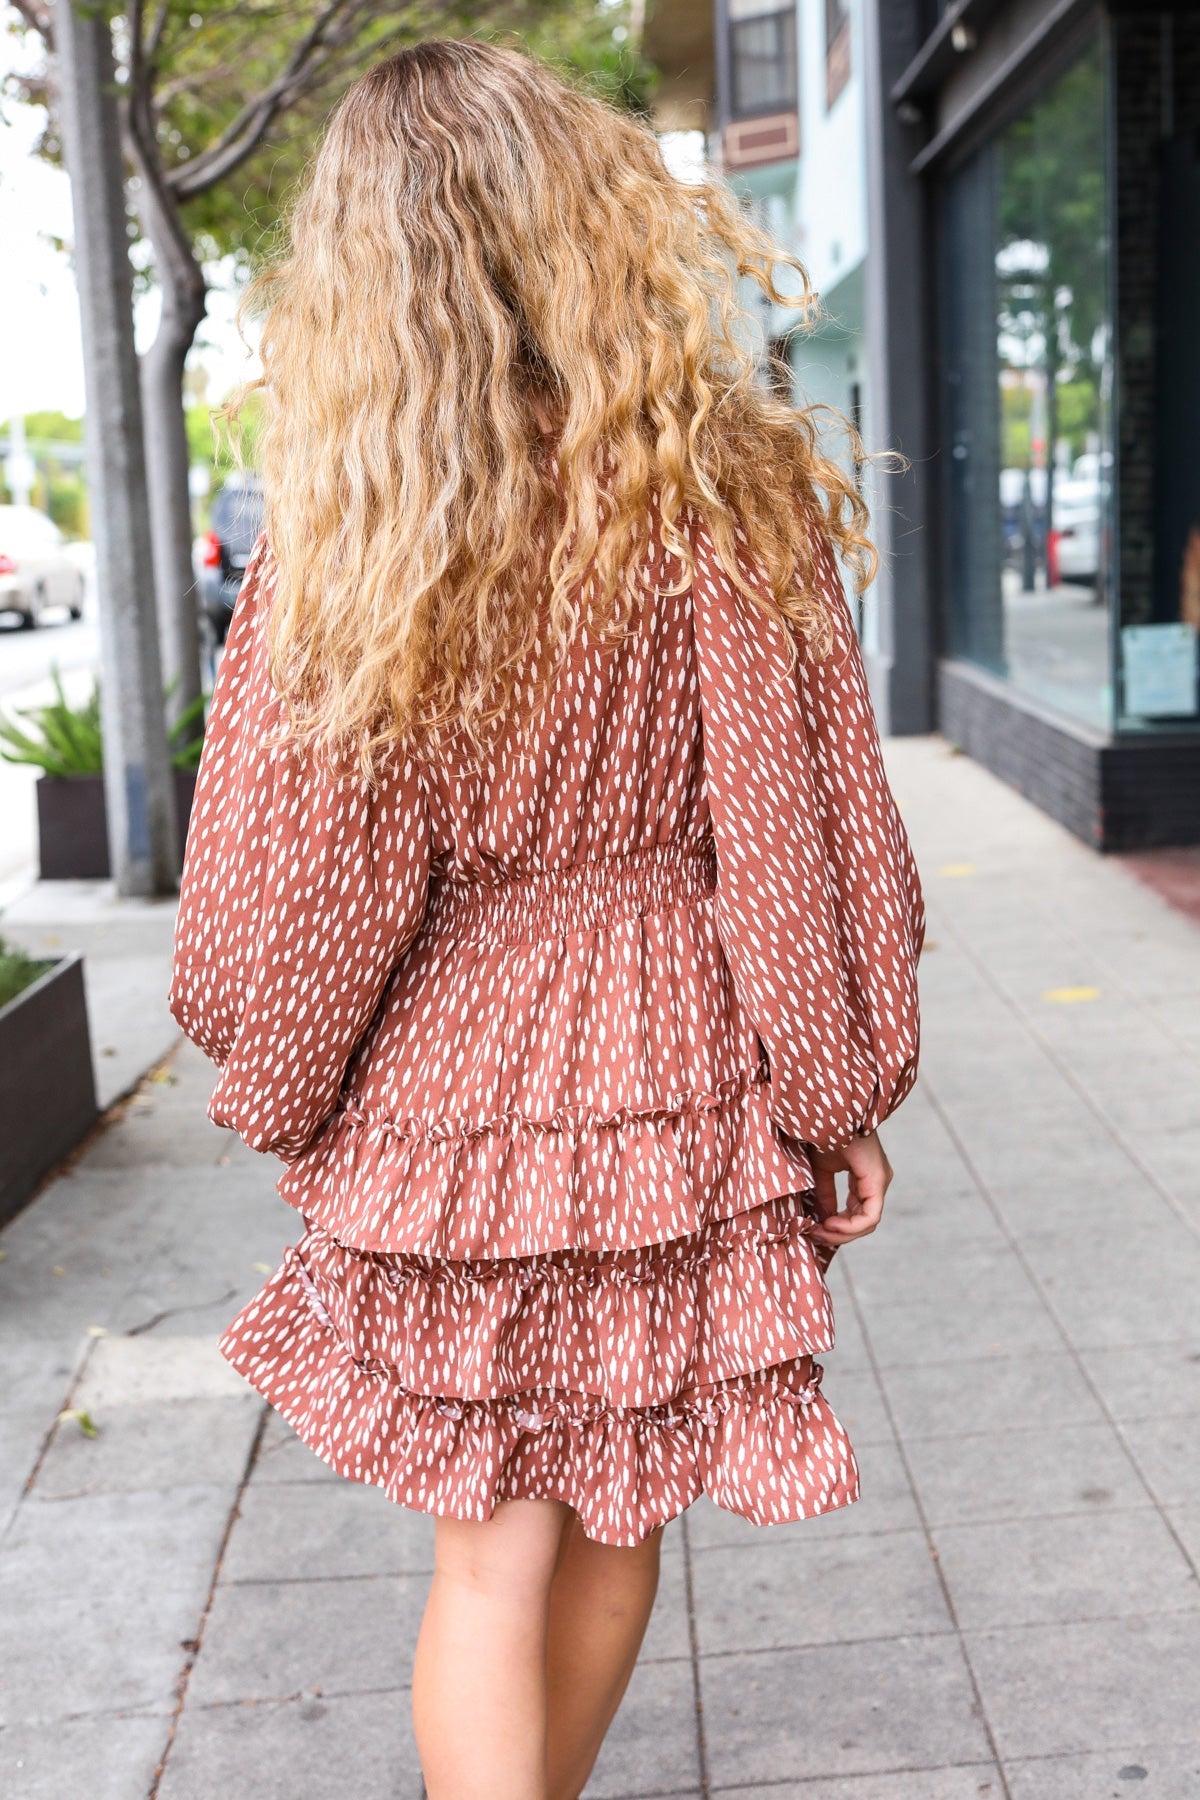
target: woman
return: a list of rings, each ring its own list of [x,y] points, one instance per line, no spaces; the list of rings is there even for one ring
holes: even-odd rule
[[[654,1600],[661,1528],[701,1493],[759,1523],[806,1517],[858,1498],[855,1456],[819,1385],[834,1322],[824,1275],[837,1247],[876,1229],[891,1171],[875,1131],[916,1077],[921,893],[885,776],[857,645],[834,564],[836,549],[864,583],[873,569],[860,500],[805,416],[770,394],[742,343],[733,270],[772,294],[776,250],[719,186],[672,179],[649,132],[519,55],[473,42],[429,42],[372,68],[338,108],[295,214],[288,256],[263,279],[265,423],[257,451],[268,506],[215,685],[184,870],[170,1006],[181,1027],[221,1065],[209,1116],[285,1162],[278,1186],[304,1225],[279,1270],[227,1328],[220,1349],[336,1471],[436,1517],[436,1569],[415,1656],[415,1729],[431,1800],[555,1800],[580,1793],[627,1684]]]

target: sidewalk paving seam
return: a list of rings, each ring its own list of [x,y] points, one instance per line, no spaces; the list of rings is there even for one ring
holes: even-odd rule
[[[74,1398],[81,1384],[89,1361],[99,1338],[89,1336],[85,1338],[66,1381],[62,1406],[54,1415],[42,1438],[21,1490],[19,1499],[0,1533],[0,1542],[4,1539],[17,1521],[20,1506],[31,1494],[58,1431],[62,1413],[71,1409]]]
[[[711,1791],[704,1717],[698,1632],[697,1626],[691,1540],[687,1511],[681,1517],[680,1528],[684,1565],[684,1576],[689,1644],[689,1660],[691,1666],[701,1800],[710,1800]]]
[[[979,1169],[963,1137],[931,1084],[927,1083],[924,1091],[976,1186],[977,1191],[994,1218],[1073,1361],[1078,1372],[1116,1438],[1129,1465],[1194,1576],[1200,1574],[1198,1563],[1151,1485],[1127,1435],[1124,1423],[1118,1418],[1099,1387],[1026,1254],[1023,1241],[1011,1229],[990,1184]],[[875,1359],[864,1314],[848,1274],[847,1279],[873,1368]],[[894,1419],[881,1372],[875,1367],[888,1415]],[[907,1469],[908,1459],[901,1442],[901,1454]],[[924,1519],[924,1510],[918,1499],[918,1509]]]
[[[194,1713],[212,1713],[241,1709],[251,1706],[258,1708],[289,1706],[301,1701],[316,1698],[323,1700],[400,1697],[411,1693],[411,1683],[398,1685],[394,1684],[377,1687],[356,1686],[348,1689],[329,1687],[299,1689],[285,1694],[258,1696],[251,1700],[243,1698],[193,1702],[190,1710]]]
[[[1023,1029],[1096,1120],[1103,1132],[1128,1160],[1141,1177],[1184,1225],[1191,1235],[1200,1239],[1200,1224],[1163,1183],[1085,1085],[1079,1081],[1070,1063],[1044,1034],[1032,1015],[993,976],[985,960],[981,959],[969,938],[965,937],[947,913],[938,913],[938,926],[948,934],[994,995]],[[946,1124],[946,1110],[938,1105],[939,1114]],[[1196,1051],[1188,1050],[1189,1060],[1196,1060]],[[955,1139],[962,1153],[961,1140],[956,1132]],[[1160,1025],[1163,1030],[1174,1039],[1174,1034]]]
[[[977,1770],[991,1774],[1000,1773],[998,1765],[990,1761],[973,1759],[968,1761],[943,1763],[935,1766],[906,1764],[839,1772],[836,1778],[824,1773],[816,1775],[795,1775],[723,1786],[713,1790],[713,1800],[718,1796],[750,1793],[755,1794],[777,1788],[790,1790],[795,1787],[824,1785],[834,1778],[840,1783],[844,1781],[888,1778],[899,1775],[927,1776],[949,1770]]]
[[[957,1642],[982,1727],[1000,1783],[1003,1800],[1012,1800],[1011,1790],[1002,1764],[999,1746],[955,1604],[902,1433],[890,1399],[849,1267],[843,1269],[847,1293],[857,1320],[869,1367],[874,1375],[883,1408],[894,1435],[897,1452],[908,1482],[910,1493],[952,1627],[952,1633],[895,1634],[897,1639],[906,1636],[939,1637],[953,1635]],[[969,1171],[974,1174],[973,1165],[967,1164]]]
[[[219,1580],[221,1569],[239,1513],[241,1503],[257,1460],[267,1423],[268,1406],[264,1403],[241,1477],[229,1511],[194,1638],[185,1653],[186,1659],[177,1682],[176,1703],[171,1713],[166,1740],[145,1800],[157,1800],[186,1702],[191,1676],[201,1651]]]

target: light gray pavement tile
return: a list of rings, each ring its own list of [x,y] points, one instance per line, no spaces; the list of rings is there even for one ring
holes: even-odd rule
[[[35,1492],[44,1499],[94,1492],[187,1486],[236,1486],[243,1479],[262,1408],[206,1337],[147,1334],[135,1337],[107,1336],[90,1342],[71,1395],[72,1408],[87,1412],[98,1432],[88,1438],[74,1421],[64,1421],[56,1428],[38,1473]]]
[[[714,1795],[728,1796],[730,1800],[1000,1800],[1003,1791],[999,1771],[994,1763],[971,1763],[949,1768],[843,1777],[820,1776],[816,1782],[786,1783],[750,1787],[738,1785],[711,1790]]]
[[[1040,1234],[1028,1249],[1050,1302],[1074,1343],[1081,1348],[1177,1341],[1195,1330],[1200,1282],[1200,1240],[1154,1197],[1155,1220],[1152,1227],[1092,1232],[1086,1236],[1054,1230]]]
[[[892,1444],[895,1435],[885,1406],[878,1379],[868,1365],[843,1369],[833,1366],[833,1352],[828,1360],[821,1358],[825,1372],[822,1381],[822,1392],[831,1405],[855,1449],[862,1449],[879,1443]]]
[[[875,1242],[849,1248],[865,1252],[857,1256],[851,1272],[854,1290],[871,1337],[876,1307],[939,1300],[948,1289],[957,1298],[974,1297],[984,1304],[990,1299],[1005,1301],[1021,1300],[1036,1292],[1016,1250],[1001,1237],[965,1237],[948,1233],[938,1254],[931,1256],[924,1245],[907,1250],[894,1240],[887,1244],[879,1233]]]
[[[1095,1141],[1102,1131],[1087,1100],[1064,1079],[1031,1077],[1023,1083],[1010,1085],[1004,1060],[998,1061],[986,1078],[967,1086],[957,1085],[945,1095],[936,1077],[930,1074],[930,1087],[974,1162],[976,1151],[986,1146],[1002,1148],[1019,1136],[1031,1141],[1053,1141],[1061,1136],[1086,1136]],[[999,1102],[997,1083],[1009,1098]]]
[[[185,1709],[158,1794],[161,1800],[282,1800],[415,1800],[422,1793],[419,1761],[413,1739],[408,1692],[354,1694],[335,1698],[309,1696],[286,1702]]]
[[[1129,1080],[1122,1086],[1115,1086],[1104,1096],[1103,1109],[1114,1128],[1139,1149],[1143,1138],[1153,1142],[1163,1135],[1185,1134],[1193,1136],[1200,1131],[1200,1098],[1197,1094],[1194,1074],[1189,1081],[1170,1083],[1161,1078],[1176,1059],[1172,1057],[1157,1072],[1161,1079],[1156,1081],[1152,1070],[1131,1071]]]
[[[250,1480],[250,1487],[317,1481],[340,1482],[343,1478],[307,1446],[286,1420],[272,1408],[268,1408],[263,1432]]]
[[[59,1343],[39,1339],[13,1340],[0,1346],[0,1540],[6,1529],[59,1410],[63,1407],[79,1357],[78,1346],[66,1339]]]
[[[7,1461],[9,1453],[6,1433],[10,1419],[19,1418],[27,1413],[42,1416],[49,1426],[78,1367],[85,1345],[84,1340],[73,1340],[70,1344],[60,1345],[54,1340],[38,1337],[0,1346],[0,1454]]]
[[[1194,1332],[1181,1342],[1103,1349],[1085,1349],[1080,1352],[1082,1362],[1114,1417],[1120,1420],[1129,1420],[1200,1416],[1200,1335]]]
[[[681,1534],[672,1535],[664,1534],[658,1593],[640,1655],[644,1662],[685,1659],[691,1654],[686,1562],[683,1555]]]
[[[137,1084],[148,1066],[169,1054],[180,1033],[164,1002],[164,964],[161,954],[142,955],[86,955],[83,972],[88,1017],[93,1023],[93,1063],[98,1106],[102,1111]]]
[[[844,1536],[837,1542],[797,1541],[708,1551],[693,1558],[693,1592],[700,1654],[802,1647],[815,1644],[949,1631],[954,1628],[924,1535],[916,1532],[893,1532],[871,1536]]]
[[[1045,1234],[1056,1233],[1062,1243],[1073,1244],[1077,1256],[1084,1256],[1092,1242],[1105,1235],[1134,1238],[1180,1222],[1170,1203],[1157,1192],[1144,1173],[1116,1155],[1105,1170],[1071,1166],[1065,1156],[1035,1180],[1023,1185],[994,1189],[996,1203],[1006,1225],[1023,1250],[1035,1272],[1040,1273],[1040,1249]]]
[[[869,1355],[845,1270],[841,1265],[849,1247],[842,1246],[837,1249],[825,1278],[833,1305],[835,1345],[831,1351],[820,1353],[819,1359],[831,1376],[838,1370],[860,1367],[869,1364]]]
[[[952,1204],[957,1197],[973,1193],[973,1179],[959,1147],[919,1084],[883,1126],[881,1134],[896,1175],[888,1194],[887,1206],[901,1205],[912,1212],[935,1211],[938,1204]]]
[[[1110,1425],[1070,1425],[951,1438],[907,1438],[905,1447],[926,1514],[932,1524],[1035,1517],[1056,1513],[1094,1513],[1117,1508],[1146,1508],[1152,1503]]]
[[[196,1399],[238,1399],[244,1396],[244,1385],[210,1340],[200,1335],[161,1332],[150,1335],[128,1336],[113,1335],[96,1339],[81,1370],[74,1397],[76,1404],[100,1414],[112,1406]]]
[[[1200,1569],[1200,1502],[1194,1499],[1189,1505],[1165,1508],[1165,1515],[1178,1535],[1193,1563]]]
[[[1104,1421],[1104,1412],[1070,1352],[1045,1350],[1013,1355],[888,1367],[883,1373],[882,1382],[902,1436],[933,1436]]]
[[[959,1622],[964,1629],[1106,1618],[1200,1607],[1200,1584],[1164,1521],[1155,1513],[1141,1510],[1077,1518],[1050,1517],[935,1528],[933,1537]]]
[[[929,1183],[917,1151],[900,1190],[900,1178],[889,1188],[883,1222],[875,1234],[851,1246],[851,1265],[856,1266],[867,1250],[882,1259],[893,1251],[899,1256],[924,1254],[935,1263],[950,1244],[968,1240],[1005,1241],[1003,1231],[987,1198],[966,1170],[954,1183],[940,1186]],[[893,1166],[898,1166],[891,1142],[885,1145]]]
[[[123,1115],[114,1119],[88,1150],[89,1166],[96,1169],[124,1169],[154,1165],[180,1170],[200,1166],[249,1166],[258,1170],[271,1187],[277,1172],[267,1160],[250,1149],[235,1132],[215,1125],[207,1118],[205,1099],[189,1090],[185,1105],[160,1103],[151,1083],[145,1091],[129,1100]]]
[[[964,1639],[1001,1759],[1096,1751],[1141,1742],[1200,1746],[1200,1713],[1195,1704],[1195,1675],[1200,1649],[1200,1612],[1190,1611],[1124,1619],[1116,1630],[1090,1622],[964,1633]]]
[[[1133,1748],[1114,1749],[1100,1754],[1010,1760],[1004,1765],[1012,1800],[1098,1800],[1184,1800],[1193,1800],[1200,1792],[1200,1749],[1135,1744]]]
[[[873,1290],[876,1280],[887,1286],[923,1279],[923,1270],[939,1267],[949,1254],[956,1254],[960,1248],[1000,1250],[1009,1246],[1004,1227],[980,1190],[964,1186],[958,1193],[916,1199],[895,1196],[893,1187],[888,1192],[883,1222],[876,1232],[854,1246],[854,1270],[875,1279],[863,1283],[863,1292]]]
[[[0,1667],[5,1673],[0,1698],[0,1722],[52,1720],[80,1712],[157,1707],[168,1703],[183,1659],[180,1642],[195,1635],[235,1494],[233,1489],[192,1487],[103,1494],[68,1500],[26,1499],[17,1511],[0,1554]]]
[[[1035,1190],[1044,1192],[1048,1179],[1075,1180],[1085,1187],[1132,1177],[1135,1167],[1089,1107],[1080,1102],[1067,1114],[1046,1119],[1025,1116],[1023,1095],[984,1111],[958,1112],[951,1121],[957,1149],[979,1173],[999,1202],[1007,1195]]]
[[[930,1089],[952,1120],[970,1119],[986,1108],[996,1108],[999,1093],[1019,1093],[1022,1116],[1046,1121],[1079,1113],[1080,1097],[1051,1057],[1020,1027],[1012,1023],[1007,1030],[948,1028],[924,1037],[921,1057]]]
[[[1200,1491],[1200,1431],[1194,1418],[1130,1421],[1122,1426],[1127,1443],[1156,1499],[1162,1506],[1182,1506],[1194,1500]]]
[[[17,1725],[0,1732],[0,1791],[13,1800],[131,1800],[149,1793],[170,1731],[170,1713],[164,1710],[161,1715],[95,1716],[41,1725]]]
[[[244,1475],[261,1414],[261,1402],[245,1394],[236,1398],[154,1402],[141,1405],[115,1405],[90,1413],[99,1435],[89,1439],[72,1420],[58,1425],[38,1472],[34,1493],[47,1500],[104,1492],[161,1489],[175,1485],[220,1485],[234,1490]]]
[[[217,1587],[188,1690],[188,1706],[237,1701],[281,1699],[312,1692],[344,1693],[404,1687],[410,1682],[412,1656],[429,1581],[423,1577],[378,1577]]]
[[[5,1259],[0,1265],[0,1349],[28,1338],[73,1343],[93,1324],[117,1333],[140,1327],[158,1312],[180,1317],[168,1330],[195,1330],[187,1309],[226,1303],[231,1317],[240,1296],[247,1299],[264,1278],[253,1266],[261,1260],[273,1269],[287,1240],[285,1228],[297,1218],[272,1190],[264,1190],[259,1172],[225,1168],[194,1168],[188,1173],[186,1205],[178,1201],[178,1173],[159,1166],[126,1170],[90,1169],[85,1160],[57,1180],[3,1232]]]
[[[831,1538],[920,1529],[920,1520],[901,1453],[894,1444],[881,1442],[862,1446],[856,1453],[860,1475],[860,1499],[829,1512],[780,1525],[756,1526],[739,1515],[718,1506],[704,1495],[687,1512],[689,1538],[692,1549],[698,1552],[717,1547],[736,1547],[759,1543],[779,1545],[795,1541],[829,1542]]]
[[[433,1522],[428,1516],[394,1504],[380,1489],[342,1479],[335,1483],[305,1482],[288,1485],[251,1485],[243,1493],[221,1571],[222,1583],[275,1582],[357,1576],[426,1574],[433,1568]]]
[[[1009,1355],[1017,1348],[1063,1349],[1063,1339],[1045,1305],[1027,1280],[1023,1292],[1006,1264],[1004,1277],[973,1292],[948,1277],[943,1291],[924,1298],[872,1303],[866,1318],[866,1329],[877,1365],[885,1370],[888,1366]]]
[[[584,1800],[633,1800],[639,1796],[670,1794],[690,1795],[699,1791],[698,1736],[693,1677],[690,1661],[639,1663],[585,1791]]]
[[[1149,1139],[1139,1142],[1138,1150],[1153,1175],[1185,1210],[1187,1216],[1196,1227],[1200,1229],[1200,1130],[1153,1134]]]
[[[952,1634],[913,1638],[897,1638],[870,1645],[830,1645],[775,1654],[702,1658],[700,1668],[710,1779],[716,1791],[737,1783],[783,1782],[880,1771],[942,1769],[948,1764],[987,1761],[990,1752],[958,1641]]]

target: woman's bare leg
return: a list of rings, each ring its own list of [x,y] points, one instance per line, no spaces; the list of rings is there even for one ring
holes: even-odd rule
[[[587,1539],[576,1514],[566,1526],[550,1593],[546,1658],[548,1709],[547,1800],[577,1800],[590,1774],[604,1738],[625,1693],[652,1612],[658,1584],[661,1529],[635,1548],[615,1548]]]
[[[412,1695],[415,1733],[429,1800],[547,1800],[546,1747],[546,1671],[548,1599],[569,1508],[552,1500],[521,1500],[502,1503],[486,1524],[437,1519],[435,1572],[417,1644]]]

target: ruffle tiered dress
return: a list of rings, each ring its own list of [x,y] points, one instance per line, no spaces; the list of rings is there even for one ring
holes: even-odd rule
[[[274,588],[270,545],[260,538],[248,567],[214,689],[187,844],[169,1005],[178,1023],[221,1067],[208,1115],[285,1163],[278,1185],[302,1226],[277,1271],[223,1332],[219,1349],[334,1470],[417,1510],[482,1521],[507,1497],[553,1497],[571,1504],[594,1540],[632,1546],[706,1492],[720,1505],[762,1524],[830,1511],[859,1497],[855,1454],[820,1385],[834,1324],[807,1153],[876,1127],[915,1080],[919,1036],[916,967],[925,925],[917,869],[885,776],[859,650],[831,553],[819,542],[819,571],[838,642],[830,656],[788,668],[782,627],[732,586],[701,517],[689,514],[695,581],[676,595],[656,513],[634,631],[615,649],[580,633],[525,756],[505,737],[481,771],[398,759],[375,794],[257,742],[284,717],[267,675],[264,625]]]

